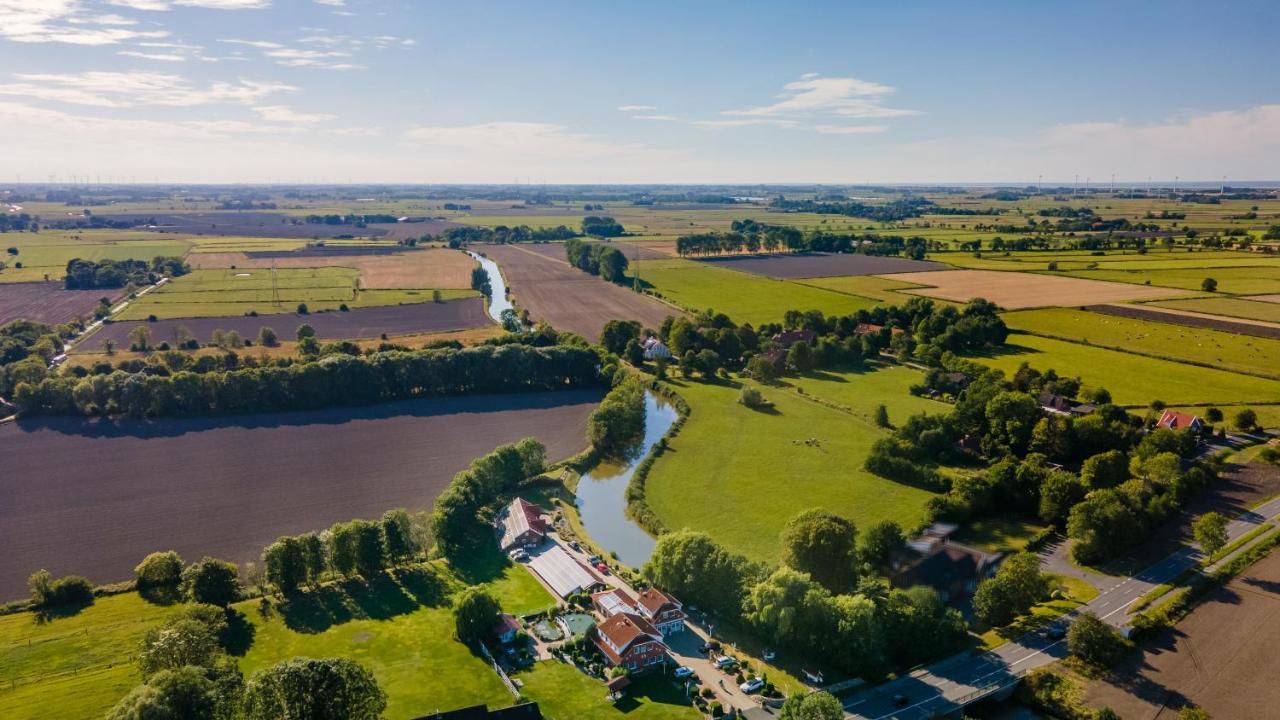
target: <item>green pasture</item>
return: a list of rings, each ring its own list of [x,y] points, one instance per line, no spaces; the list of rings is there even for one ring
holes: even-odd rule
[[[1217,282],[1217,292],[1243,295],[1280,293],[1280,266],[1273,261],[1269,266],[1196,268],[1172,268],[1145,270],[1117,270],[1105,269],[1073,271],[1065,274],[1086,279],[1107,280],[1137,284],[1144,284],[1200,291],[1204,279],[1213,277]]]
[[[727,314],[736,322],[757,324],[781,321],[787,310],[820,310],[829,315],[841,315],[876,306],[876,301],[787,281],[773,279],[726,269],[691,260],[672,259],[641,262],[639,270],[641,281],[666,298],[682,306],[697,311],[711,308]]]
[[[1131,352],[1159,358],[1206,365],[1232,371],[1280,379],[1280,341],[1231,333],[1063,308],[1050,308],[1006,313],[1003,317],[1007,325],[1014,330]]]
[[[116,320],[140,320],[152,315],[160,318],[240,316],[252,311],[261,314],[294,312],[299,303],[306,303],[311,311],[335,310],[344,304],[352,308],[433,302],[433,289],[390,289],[366,290],[358,288],[359,271],[338,267],[276,269],[276,283],[281,303],[279,307],[272,305],[271,271],[262,268],[242,269],[198,270],[169,282],[156,291],[144,295],[117,316]],[[475,290],[441,289],[444,300],[476,296]]]
[[[859,276],[840,276],[804,279],[795,281],[800,284],[876,300],[890,304],[901,304],[915,296],[900,291],[927,286],[870,275]]]
[[[95,261],[136,259],[149,261],[156,256],[184,256],[191,245],[186,240],[165,239],[149,233],[121,233],[118,239],[112,239],[102,231],[73,234],[63,232],[48,231],[39,233],[7,233],[0,236],[0,249],[17,248],[18,254],[0,253],[0,261],[8,266],[0,272],[0,282],[22,282],[43,280],[47,274],[50,279],[62,279],[67,263],[76,258]],[[14,267],[19,261],[24,267]]]
[[[1172,309],[1254,320],[1280,323],[1280,302],[1274,302],[1253,300],[1246,297],[1205,297],[1201,298],[1160,301],[1146,304],[1154,306]]]
[[[1146,406],[1153,400],[1161,400],[1170,405],[1212,403],[1230,404],[1266,401],[1280,402],[1280,382],[1258,377],[1112,350],[1096,346],[1032,335],[1014,334],[999,352],[972,358],[979,362],[1002,370],[1011,377],[1022,361],[1041,371],[1053,369],[1062,375],[1081,378],[1086,387],[1104,387],[1110,391],[1115,402],[1122,405]]]
[[[672,379],[667,385],[689,403],[692,413],[668,449],[653,465],[646,484],[648,504],[670,529],[693,528],[704,531],[728,547],[757,560],[776,561],[778,557],[777,535],[789,518],[807,508],[818,506],[848,517],[861,527],[889,518],[910,529],[924,519],[924,505],[933,493],[877,477],[861,468],[873,442],[887,433],[868,419],[877,404],[886,404],[891,421],[900,422],[911,414],[930,407],[945,412],[946,406],[911,397],[907,388],[921,377],[908,369],[816,374],[793,382],[812,397],[801,396],[793,387],[759,387],[773,407],[767,411],[753,410],[737,402],[742,382],[711,383]],[[841,407],[831,407],[814,400],[819,397]]]

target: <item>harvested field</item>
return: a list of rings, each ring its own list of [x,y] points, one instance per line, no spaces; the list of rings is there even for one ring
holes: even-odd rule
[[[473,248],[498,263],[518,308],[527,309],[534,318],[546,321],[558,330],[575,332],[593,341],[598,339],[605,323],[613,319],[636,320],[649,327],[658,327],[667,315],[680,315],[680,311],[657,300],[634,292],[573,268],[562,258],[553,258],[519,245],[484,245]]]
[[[317,247],[298,251],[194,254],[189,258],[193,268],[209,269],[228,268],[285,268],[340,267],[356,269],[359,273],[360,287],[368,289],[470,288],[470,273],[477,263],[462,252],[445,249],[406,250],[401,248],[363,247],[326,247],[321,253]]]
[[[905,273],[943,270],[948,267],[942,263],[912,260],[904,258],[853,254],[819,253],[804,252],[788,254],[723,256],[693,259],[722,267],[779,279],[868,275],[881,275],[889,273]]]
[[[421,222],[381,223],[368,225],[368,229],[374,232],[380,237],[391,240],[419,238],[426,234],[439,235],[448,229],[462,226],[456,223],[443,220],[428,220]]]
[[[927,286],[919,289],[910,289],[903,292],[965,303],[973,298],[984,298],[1006,309],[1081,305],[1174,297],[1185,293],[1171,289],[1083,279],[1063,276],[980,270],[951,270],[925,273],[899,273],[882,275],[890,279]]]
[[[91,315],[92,311],[97,307],[99,299],[105,296],[114,300],[121,295],[120,289],[65,290],[61,282],[32,282],[28,283],[0,283],[0,325],[20,318],[45,323],[56,324]]]
[[[334,225],[306,223],[303,218],[276,213],[262,212],[233,212],[224,212],[132,215],[102,215],[106,220],[147,221],[154,219],[155,224],[138,228],[155,232],[218,236],[298,238],[328,238],[344,235],[353,235],[379,237],[387,234],[386,230],[370,228],[358,228],[352,225]]]
[[[7,458],[0,489],[0,599],[25,596],[25,577],[42,566],[57,575],[76,572],[100,583],[128,579],[135,564],[150,551],[173,548],[189,560],[209,554],[240,562],[255,560],[263,547],[279,535],[324,528],[339,520],[376,517],[389,507],[428,508],[453,475],[498,445],[533,436],[546,443],[551,460],[569,456],[583,449],[585,420],[601,396],[596,390],[416,400],[368,407],[228,418],[104,423],[63,418],[0,426],[0,456]]]
[[[1105,679],[1089,683],[1084,700],[1090,707],[1108,706],[1126,720],[1176,720],[1180,707],[1189,704],[1203,708],[1214,718],[1257,718],[1271,715],[1265,708],[1280,705],[1280,684],[1274,683],[1275,649],[1280,640],[1280,553],[1273,553],[1214,593],[1183,621],[1144,646],[1143,650],[1114,670]]]
[[[117,347],[129,347],[128,333],[137,325],[147,325],[151,330],[152,343],[174,340],[177,326],[185,326],[196,339],[207,343],[214,330],[237,331],[243,338],[254,339],[262,327],[272,327],[282,339],[292,338],[297,327],[305,323],[312,326],[320,340],[377,338],[384,334],[392,336],[445,331],[487,326],[492,322],[485,311],[482,298],[474,297],[438,303],[427,302],[415,304],[353,309],[348,312],[327,312],[302,315],[287,313],[273,315],[184,318],[161,320],[151,323],[143,321],[121,321],[105,325],[90,339],[79,346],[87,351],[95,350],[103,339],[109,338],[115,341]]]
[[[1280,339],[1280,324],[1231,318],[1186,310],[1169,309],[1135,305],[1084,305],[1083,310],[1139,320],[1146,320],[1189,327],[1208,329],[1266,338]]]

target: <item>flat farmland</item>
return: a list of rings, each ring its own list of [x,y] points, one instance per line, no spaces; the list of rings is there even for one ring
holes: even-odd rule
[[[1217,292],[1238,295],[1275,294],[1280,292],[1280,265],[1273,264],[1269,266],[1198,268],[1170,268],[1143,270],[1121,270],[1103,269],[1074,271],[1069,274],[1073,277],[1183,289],[1199,292],[1204,279],[1211,278],[1217,281]]]
[[[980,258],[969,252],[950,252],[933,254],[932,258],[960,268],[1025,271],[1047,271],[1049,263],[1055,263],[1060,271],[1085,270],[1094,265],[1106,270],[1138,270],[1254,266],[1272,264],[1276,262],[1273,258],[1255,253],[1234,251],[1188,251],[1185,247],[1169,251],[1155,249],[1141,255],[1133,250],[1109,250],[1100,255],[1078,250],[1006,252],[983,251]]]
[[[483,300],[477,296],[439,303],[429,302],[354,309],[348,312],[320,312],[303,315],[287,312],[271,315],[254,316],[195,317],[168,319],[155,322],[137,321],[118,321],[105,325],[76,349],[85,352],[95,352],[103,339],[111,338],[120,349],[130,346],[128,335],[135,326],[144,325],[150,328],[152,343],[176,340],[179,326],[183,326],[199,341],[208,342],[215,330],[236,331],[245,339],[255,339],[262,327],[272,327],[282,341],[293,339],[297,328],[304,323],[311,325],[319,340],[338,339],[373,339],[383,335],[396,336],[487,327],[493,323],[484,309]]]
[[[1040,371],[1053,369],[1066,376],[1080,376],[1087,387],[1104,387],[1110,391],[1116,403],[1131,406],[1144,406],[1157,399],[1170,404],[1235,404],[1255,402],[1280,402],[1280,382],[1264,378],[1144,356],[1040,336],[1012,334],[1001,353],[972,358],[979,362],[1003,370],[1010,378],[1024,360]]]
[[[357,272],[361,289],[470,288],[470,273],[477,263],[464,253],[445,249],[416,250],[399,252],[387,247],[386,252],[335,252],[318,255],[304,252],[290,253],[271,253],[272,257],[263,257],[256,253],[198,253],[191,256],[190,263],[194,268],[211,269],[269,268],[273,267],[298,269],[324,267],[337,267],[353,269]]]
[[[0,325],[20,318],[43,323],[56,324],[91,315],[92,311],[97,307],[100,298],[107,297],[114,300],[122,293],[119,289],[69,290],[64,289],[61,282],[0,283]]]
[[[528,309],[533,318],[547,322],[558,330],[574,332],[596,342],[606,322],[613,319],[636,320],[648,327],[657,328],[668,315],[679,315],[680,311],[654,299],[595,277],[571,267],[563,258],[554,258],[518,245],[483,245],[472,248],[497,262],[519,309]]]
[[[912,296],[904,293],[908,290],[924,287],[918,284],[910,283],[869,275],[860,275],[856,276],[847,276],[812,278],[800,280],[800,284],[878,300],[892,304],[900,304],[910,300]]]
[[[8,233],[0,236],[0,242],[5,248],[14,247],[19,251],[17,255],[0,254],[0,259],[8,266],[0,272],[0,283],[51,280],[62,280],[67,263],[76,258],[98,261],[136,259],[149,261],[156,256],[184,256],[191,246],[190,241],[159,239],[154,234],[111,231],[95,231],[73,232],[48,230],[37,233]],[[17,262],[24,264],[22,268],[14,267]]]
[[[1080,305],[1173,297],[1183,294],[1166,288],[1140,287],[1120,283],[1083,280],[1071,277],[985,270],[948,270],[934,272],[885,274],[888,279],[924,286],[920,288],[904,291],[912,294],[964,303],[975,298],[984,298],[1006,309]]]
[[[726,269],[715,265],[692,260],[670,259],[642,264],[639,273],[642,282],[664,297],[693,310],[700,311],[710,308],[728,315],[736,322],[758,324],[770,322],[781,322],[787,310],[820,310],[827,314],[841,315],[878,305],[877,301],[789,281],[773,279]]]
[[[1092,312],[1154,322],[1178,325],[1195,328],[1203,328],[1244,335],[1275,339],[1280,339],[1280,324],[1268,323],[1263,321],[1234,318],[1189,310],[1162,307],[1151,304],[1086,305],[1083,309]]]
[[[877,404],[884,403],[894,423],[930,407],[945,413],[946,406],[911,396],[907,390],[921,375],[904,368],[848,373],[823,372],[793,381],[806,392],[849,409],[844,411],[810,400],[787,388],[760,387],[764,396],[775,404],[772,412],[758,412],[739,404],[740,382],[711,383],[671,380],[668,385],[691,405],[690,416],[667,450],[653,465],[646,484],[648,504],[669,529],[693,528],[705,531],[728,548],[771,563],[779,559],[778,534],[789,518],[806,508],[818,506],[852,519],[861,528],[888,518],[911,528],[924,518],[924,506],[933,493],[875,476],[861,467],[874,441],[887,434],[870,420]]]
[[[1280,685],[1274,681],[1275,649],[1280,640],[1280,592],[1280,553],[1273,553],[1212,594],[1184,620],[1155,639],[1101,680],[1089,683],[1083,700],[1092,707],[1107,706],[1128,720],[1176,720],[1180,707],[1187,703],[1203,708],[1214,718],[1255,718],[1270,715],[1264,708],[1280,705]]]
[[[1268,377],[1280,378],[1280,340],[1252,337],[1221,331],[1064,308],[1053,308],[1004,314],[1006,325],[1014,330],[1151,356]]]
[[[1210,297],[1180,300],[1163,301],[1151,304],[1159,307],[1183,311],[1276,323],[1280,323],[1280,303],[1276,300],[1279,296],[1257,296],[1253,297]]]
[[[698,258],[700,262],[777,279],[789,279],[838,276],[879,275],[889,273],[920,272],[946,269],[944,264],[896,257],[887,257],[857,254],[806,253],[763,255],[741,255]]]
[[[208,554],[240,562],[256,559],[262,547],[277,536],[324,528],[336,521],[378,515],[390,507],[428,508],[453,475],[496,446],[533,435],[547,445],[549,458],[560,459],[583,449],[585,421],[601,395],[595,390],[415,400],[370,407],[212,419],[102,423],[67,418],[0,426],[0,455],[7,459],[0,481],[0,598],[11,599],[25,595],[25,577],[42,566],[57,575],[76,572],[100,583],[128,579],[135,564],[150,551],[173,548],[190,560]]]
[[[306,223],[303,218],[280,213],[259,212],[223,211],[215,212],[134,214],[103,215],[102,217],[113,220],[154,220],[154,225],[149,225],[145,229],[160,233],[176,233],[198,235],[286,238],[327,238],[342,235],[380,236],[386,234],[385,230],[369,228],[358,228],[352,225],[332,225],[316,223]]]

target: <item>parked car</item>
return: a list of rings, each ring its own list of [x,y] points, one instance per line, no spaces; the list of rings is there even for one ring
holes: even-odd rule
[[[694,675],[694,671],[690,668],[686,666],[680,666],[682,667],[677,667],[673,673],[674,677],[678,679],[688,678]]]
[[[509,556],[513,561],[522,562],[529,559],[528,553],[522,549],[516,549],[509,552]]]
[[[1054,625],[1046,633],[1048,638],[1056,641],[1065,638],[1067,634],[1066,628],[1061,625]]]
[[[570,541],[569,546],[575,551],[581,551],[581,547],[577,541]]]
[[[723,669],[731,668],[737,665],[738,661],[734,658],[730,656],[721,656],[714,661],[714,665],[716,668]]]
[[[714,641],[708,641],[700,645],[698,649],[702,654],[709,654],[713,651],[719,649],[719,644]]]
[[[743,693],[750,694],[760,691],[765,686],[765,681],[761,678],[756,678],[745,682],[740,685],[740,689]]]
[[[598,571],[605,575],[609,575],[610,574],[608,566],[604,562],[600,562],[595,565],[595,567]]]
[[[772,662],[776,658],[776,654],[774,650],[770,649],[766,649],[763,654],[763,659],[767,662]]]

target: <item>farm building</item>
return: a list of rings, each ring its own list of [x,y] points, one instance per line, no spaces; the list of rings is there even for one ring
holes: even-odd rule
[[[611,616],[598,625],[594,642],[611,665],[637,671],[649,669],[661,665],[667,659],[667,649],[662,640],[662,634],[647,621],[638,615],[622,612]]]
[[[498,520],[498,527],[501,533],[499,544],[505,553],[521,547],[537,547],[546,539],[547,528],[542,509],[522,498],[516,498],[501,513]]]
[[[917,538],[904,544],[891,560],[890,578],[894,586],[903,588],[918,585],[927,585],[937,590],[945,601],[955,600],[969,595],[975,590],[978,582],[992,575],[1003,556],[999,554],[990,554],[953,541],[951,537],[959,527],[948,523],[935,523]]]
[[[772,336],[772,340],[778,347],[785,348],[789,348],[801,341],[812,344],[816,338],[816,334],[810,330],[796,330],[776,334]]]
[[[601,580],[590,570],[585,567],[571,556],[557,543],[544,551],[531,556],[528,566],[562,599],[597,586]]]
[[[655,337],[649,336],[644,339],[641,343],[644,353],[645,360],[668,360],[672,358],[672,354],[668,347]]]
[[[1184,429],[1188,429],[1197,434],[1203,431],[1204,427],[1204,423],[1199,416],[1183,413],[1170,410],[1166,410],[1156,424],[1156,428],[1161,429],[1171,429],[1175,430]]]

